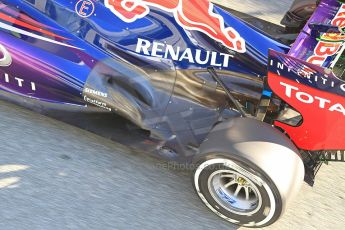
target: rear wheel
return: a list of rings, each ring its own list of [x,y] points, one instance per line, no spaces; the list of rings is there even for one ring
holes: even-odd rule
[[[250,166],[241,160],[225,158],[216,158],[207,160],[200,164],[195,172],[194,177],[195,188],[199,196],[206,206],[218,215],[226,220],[235,224],[247,226],[260,226],[269,225],[279,218],[282,211],[282,202],[277,189],[273,183],[254,165]]]
[[[206,206],[217,215],[230,222],[238,225],[250,227],[263,227],[274,223],[283,213],[287,204],[298,192],[303,182],[304,176],[304,166],[296,148],[288,138],[271,126],[253,119],[241,118],[235,118],[230,121],[218,124],[210,133],[206,141],[200,146],[200,154],[196,160],[197,166],[193,177],[195,190]]]

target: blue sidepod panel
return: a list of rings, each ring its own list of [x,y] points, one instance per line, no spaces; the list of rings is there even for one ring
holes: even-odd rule
[[[214,27],[213,31],[232,29],[228,34],[211,34],[203,27],[194,29],[175,14],[162,6],[151,6],[148,14],[131,22],[115,14],[104,1],[90,0],[81,1],[77,0],[10,0],[1,0],[0,5],[0,46],[11,54],[12,64],[0,67],[0,73],[4,79],[0,84],[1,89],[17,94],[51,102],[78,105],[94,105],[103,109],[105,113],[111,112],[119,114],[143,129],[150,131],[152,137],[162,141],[164,146],[178,152],[189,154],[188,146],[198,146],[215,123],[221,119],[229,102],[223,89],[218,86],[205,69],[210,66],[214,67],[223,81],[243,103],[256,103],[261,96],[262,80],[260,76],[265,76],[268,48],[283,52],[287,47],[265,36],[219,7],[215,6],[210,13],[223,23],[220,28]],[[245,51],[237,52],[226,44],[222,38],[229,36],[240,36],[245,46]],[[236,110],[232,115],[237,116]]]

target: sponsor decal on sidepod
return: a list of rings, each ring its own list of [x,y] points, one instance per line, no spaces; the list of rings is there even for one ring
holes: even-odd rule
[[[12,76],[5,72],[1,78],[0,77],[1,80],[0,85],[1,83],[6,84],[14,84],[19,87],[21,88],[24,87],[30,87],[31,91],[36,91],[36,85],[34,82],[30,82],[30,86],[26,83],[24,79],[17,77]],[[2,45],[0,43],[0,67],[7,67],[11,65],[12,63],[12,59],[11,55],[7,49]]]
[[[12,62],[12,58],[10,54],[4,46],[0,44],[0,67],[5,67],[10,66]]]
[[[151,42],[147,40],[139,38],[137,44],[136,49],[136,53],[143,54],[154,57],[169,59],[180,62],[187,61],[192,64],[196,63],[200,65],[210,65],[216,67],[228,67],[229,63],[230,57],[234,57],[232,55],[228,54],[208,51],[204,51],[199,49],[194,50],[186,47],[183,51],[180,47],[174,47],[171,45],[166,44],[157,42]]]
[[[95,6],[93,2],[90,0],[79,0],[75,6],[75,10],[77,14],[81,17],[85,18],[89,17],[93,14],[95,10]]]

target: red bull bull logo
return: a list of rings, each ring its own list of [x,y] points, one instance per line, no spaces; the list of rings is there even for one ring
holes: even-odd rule
[[[345,36],[343,33],[340,33],[341,32],[345,29],[345,4],[342,4],[334,19],[331,21],[331,25],[336,26],[339,28],[339,33],[330,33],[326,33],[322,34],[318,43],[314,50],[314,54],[308,58],[307,62],[320,66],[322,66],[328,58],[334,56],[338,54],[338,52],[342,52],[342,47],[344,50]]]
[[[105,6],[111,10],[115,15],[125,22],[130,23],[144,17],[150,13],[150,7],[154,7],[173,14],[178,24],[183,28],[187,30],[202,32],[211,38],[221,43],[225,46],[234,51],[241,53],[246,52],[246,48],[245,41],[235,29],[231,27],[226,27],[224,21],[223,17],[217,14],[213,10],[213,4],[206,0],[105,0]]]

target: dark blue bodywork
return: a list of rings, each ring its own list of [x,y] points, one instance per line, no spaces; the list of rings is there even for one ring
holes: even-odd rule
[[[213,60],[213,66],[222,80],[242,104],[257,104],[261,96],[269,49],[273,49],[279,52],[286,52],[288,48],[237,18],[218,6],[214,6],[214,12],[222,16],[227,26],[231,26],[242,36],[246,43],[246,53],[236,53],[199,31],[187,31],[178,24],[171,13],[153,7],[149,15],[132,23],[126,23],[105,7],[103,1],[93,1],[93,14],[88,17],[81,17],[76,11],[77,0],[10,0],[0,0],[0,43],[12,57],[12,65],[0,67],[0,88],[5,91],[38,100],[71,106],[76,106],[82,110],[86,107],[98,108],[98,113],[116,119],[119,115],[134,124],[132,131],[139,129],[147,131],[145,140],[150,147],[176,160],[186,159],[194,154],[197,148],[217,122],[230,116],[239,116],[238,112],[228,99],[224,91],[212,78],[207,70],[212,63],[198,64],[185,59],[178,61],[174,60],[168,55],[164,58],[164,52],[152,54],[152,49],[149,53],[136,50],[140,39],[151,43],[158,42],[174,48],[179,47],[181,52],[186,49],[197,50],[201,53],[215,53],[216,60]],[[16,23],[12,19],[32,25],[40,23],[41,28],[54,34],[54,36],[37,31]],[[220,54],[232,55],[224,66],[224,60]]]

